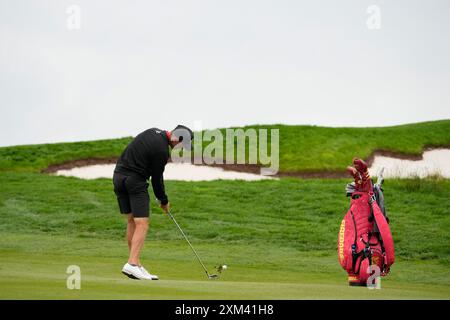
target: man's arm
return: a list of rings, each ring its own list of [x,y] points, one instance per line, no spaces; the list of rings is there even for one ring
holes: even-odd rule
[[[163,175],[164,169],[167,162],[167,159],[164,154],[155,154],[152,163],[152,174],[151,181],[154,193],[156,197],[161,203],[162,205],[166,205],[168,202],[168,198],[165,192],[165,189]]]

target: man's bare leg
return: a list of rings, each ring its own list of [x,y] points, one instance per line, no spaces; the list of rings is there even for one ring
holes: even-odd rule
[[[129,258],[128,263],[132,265],[136,265],[140,266],[140,252],[143,246],[146,236],[148,229],[148,224],[149,218],[134,218],[134,225],[135,223],[133,235],[131,239],[130,255]]]
[[[134,220],[133,214],[131,213],[126,215],[127,219],[127,240],[128,244],[129,252],[131,252],[132,240],[135,230],[136,226]]]

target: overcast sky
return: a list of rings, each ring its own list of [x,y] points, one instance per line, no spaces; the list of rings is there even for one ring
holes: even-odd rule
[[[378,126],[450,118],[450,0],[413,1],[366,1],[224,0],[110,1],[76,0],[68,1],[0,0],[0,145],[86,140],[134,135],[149,127],[171,128],[180,122],[189,125],[201,120],[205,129],[236,125],[285,123],[336,126]],[[80,29],[74,29],[74,11],[66,12],[71,4],[81,9]],[[380,12],[380,20],[375,20],[374,11],[366,13],[370,5],[376,5]]]

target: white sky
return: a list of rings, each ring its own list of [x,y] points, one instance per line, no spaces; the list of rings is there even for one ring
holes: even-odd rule
[[[450,118],[450,1],[371,0],[321,1],[210,0],[124,1],[62,0],[46,1],[0,0],[0,145],[86,140],[134,135],[150,127],[170,129],[179,123],[190,125],[200,120],[205,128],[252,124],[312,124],[334,126],[378,126]],[[66,25],[68,17],[66,10],[71,3],[81,7],[81,30],[69,30]],[[369,30],[366,24],[368,5],[377,5],[381,11],[381,29]]]

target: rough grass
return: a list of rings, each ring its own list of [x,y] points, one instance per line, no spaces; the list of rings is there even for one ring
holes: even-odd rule
[[[281,247],[288,246],[300,251],[334,250],[340,221],[348,208],[348,200],[343,193],[346,180],[311,180],[281,179],[276,181],[264,181],[244,182],[240,181],[184,182],[168,181],[166,187],[173,206],[173,211],[194,241],[212,241],[216,243],[242,243],[246,244],[268,242]],[[89,181],[72,178],[23,173],[1,173],[0,178],[2,189],[0,196],[0,232],[19,230],[23,234],[33,234],[70,235],[75,237],[119,239],[123,238],[123,222],[118,212],[111,181],[104,179]],[[387,209],[390,214],[392,232],[397,246],[397,255],[405,259],[437,259],[443,262],[448,262],[450,251],[450,222],[448,209],[450,205],[450,180],[445,180],[388,180],[385,185]],[[154,205],[153,200],[152,229],[151,238],[155,240],[178,240],[178,234],[173,232],[173,227]]]
[[[280,171],[287,172],[336,171],[341,171],[350,163],[352,158],[356,156],[367,159],[376,149],[413,155],[420,155],[426,146],[450,146],[450,120],[442,120],[397,126],[370,128],[335,128],[311,126],[297,126],[275,125],[254,126],[244,127],[243,129],[258,129],[263,128],[280,130]],[[118,139],[84,142],[51,144],[9,147],[0,148],[0,171],[26,171],[37,172],[52,164],[58,164],[66,161],[93,157],[100,158],[106,158],[119,155],[131,139],[131,137]]]
[[[33,172],[38,172],[46,168],[52,164],[58,164],[72,160],[92,158],[104,158],[117,157],[132,139],[132,137],[125,138],[82,142],[29,145],[6,147],[0,148],[0,171]]]
[[[289,172],[341,171],[348,165],[355,156],[366,160],[374,151],[379,150],[410,155],[420,155],[425,147],[449,146],[450,142],[450,120],[435,121],[388,127],[366,128],[338,128],[307,126],[288,126],[282,125],[262,126],[266,128],[280,129],[280,171]],[[255,126],[245,128],[260,128]]]

